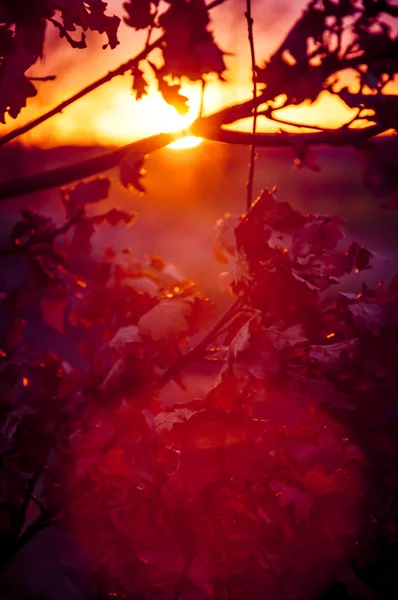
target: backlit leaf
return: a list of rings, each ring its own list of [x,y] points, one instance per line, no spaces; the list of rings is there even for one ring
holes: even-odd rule
[[[138,322],[138,327],[141,334],[149,336],[156,341],[163,339],[177,339],[181,334],[186,333],[189,329],[187,318],[191,313],[192,309],[189,303],[182,299],[167,299],[163,300],[140,318]]]

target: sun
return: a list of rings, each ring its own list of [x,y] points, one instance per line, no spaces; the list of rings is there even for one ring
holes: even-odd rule
[[[157,117],[159,120],[159,129],[165,132],[170,133],[184,129],[189,129],[189,127],[194,121],[197,116],[196,112],[191,108],[187,114],[183,116],[180,115],[175,108],[167,104],[162,101],[162,102],[157,111]],[[189,149],[197,146],[202,143],[203,139],[199,137],[191,135],[186,135],[186,136],[178,139],[169,144],[167,147],[176,150]]]
[[[95,128],[99,138],[112,143],[130,142],[152,134],[176,132],[182,130],[187,130],[187,135],[172,142],[168,147],[177,150],[191,148],[197,146],[202,142],[202,138],[189,135],[189,127],[197,117],[199,108],[195,97],[190,98],[190,108],[186,115],[181,116],[174,107],[166,103],[158,91],[152,94],[134,105],[134,119],[131,115],[131,95],[123,90],[114,94],[110,100],[108,107],[96,117]]]

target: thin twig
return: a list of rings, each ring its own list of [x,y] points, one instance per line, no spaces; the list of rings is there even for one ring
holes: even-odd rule
[[[37,238],[33,237],[26,242],[26,243],[19,246],[16,245],[10,248],[0,250],[0,257],[9,255],[14,254],[22,254],[28,249],[38,245],[53,241],[57,237],[68,232],[80,219],[84,213],[84,209],[81,209],[69,220],[60,227],[53,230]]]
[[[257,116],[263,116],[272,121],[280,124],[292,126],[299,128],[311,129],[319,131],[335,131],[335,129],[327,128],[315,125],[299,123],[294,122],[280,118],[274,115],[275,110],[268,108],[263,111],[257,113]]]
[[[205,91],[206,83],[205,79],[202,77],[201,82],[201,87],[200,104],[198,118],[202,118],[203,117],[204,109],[204,95]]]
[[[53,81],[56,79],[56,75],[50,75],[46,76],[40,76],[34,77],[36,76],[31,76],[27,77],[28,80],[33,81],[40,81],[44,82],[49,81]]]
[[[145,59],[150,52],[156,48],[161,47],[165,40],[165,35],[163,34],[155,41],[149,44],[149,37],[143,50],[134,57],[123,63],[116,68],[110,71],[105,75],[84,88],[45,113],[23,125],[14,129],[8,133],[0,137],[0,146],[5,144],[36,127],[49,119],[55,115],[61,113],[64,109],[117,76],[122,75],[136,66],[141,60]],[[206,7],[208,11],[222,3],[226,0],[215,0]]]
[[[289,133],[285,132],[277,133],[256,133],[255,138],[256,147],[282,147],[291,146],[292,142],[299,141],[306,145],[354,146],[359,142],[378,135],[387,130],[389,128],[378,125],[372,125],[361,128],[344,130],[338,129],[325,132],[299,133]],[[253,140],[253,134],[240,131],[233,131],[219,128],[213,131],[208,130],[201,136],[211,140],[230,144],[245,145],[250,145]],[[1,196],[1,185],[0,187],[0,198]]]
[[[256,156],[255,138],[257,121],[257,105],[255,105],[253,111],[253,125],[252,129],[253,139],[250,150],[250,157],[249,172],[247,184],[247,211],[250,208],[253,197],[253,186],[255,166]],[[246,10],[245,15],[247,20],[248,32],[248,36],[250,48],[252,75],[253,93],[253,100],[256,100],[257,96],[256,69],[255,53],[253,31],[253,19],[251,9],[251,0],[246,0]]]
[[[31,499],[32,499],[32,494],[34,493],[34,489],[40,475],[40,471],[36,471],[34,475],[30,478],[27,484],[27,487],[24,500],[22,504],[22,511],[25,516],[25,514],[27,509]]]

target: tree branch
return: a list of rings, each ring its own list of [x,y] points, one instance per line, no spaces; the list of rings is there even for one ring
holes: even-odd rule
[[[70,183],[77,180],[85,178],[100,172],[108,170],[117,165],[123,156],[130,152],[137,153],[137,160],[143,156],[166,146],[176,139],[185,135],[187,131],[183,130],[173,134],[161,133],[124,146],[114,151],[109,152],[78,163],[50,170],[46,172],[33,175],[18,179],[11,180],[0,185],[0,201],[21,195],[28,194]]]
[[[257,133],[255,136],[255,143],[257,147],[287,147],[292,145],[295,141],[299,141],[306,145],[353,146],[362,141],[380,134],[387,129],[379,125],[373,125],[359,129],[347,129],[343,130],[339,129],[321,132],[305,133],[289,133],[285,132],[277,133]],[[208,131],[202,137],[213,141],[217,141],[229,144],[250,145],[253,140],[253,134],[244,132],[221,129],[210,132]]]
[[[220,121],[235,121],[234,117],[249,106],[253,106],[253,99],[239,105],[224,109],[213,115],[199,119],[189,128],[172,133],[164,133],[155,135],[124,146],[117,150],[77,163],[45,172],[4,182],[0,186],[0,201],[25,194],[29,194],[76,181],[115,167],[124,155],[130,152],[137,154],[137,160],[143,156],[166,146],[173,141],[187,135],[196,135],[206,139],[230,144],[251,145],[254,140],[257,147],[276,147],[291,146],[293,141],[298,140],[307,145],[316,145],[323,144],[339,146],[349,146],[382,133],[388,128],[380,125],[374,125],[359,129],[340,129],[321,132],[292,134],[287,132],[277,133],[256,133],[253,141],[253,134],[222,129],[219,125]]]
[[[158,134],[126,145],[114,151],[80,162],[23,178],[17,178],[0,184],[0,201],[25,194],[33,193],[73,182],[112,168],[129,152],[137,153],[137,161],[147,154],[159,149],[180,138],[191,134],[206,137],[207,131],[243,118],[249,115],[256,103],[262,103],[261,99],[257,98],[228,107],[226,107],[207,117],[197,119],[189,129],[183,129],[176,132]],[[198,133],[193,133],[196,126]]]

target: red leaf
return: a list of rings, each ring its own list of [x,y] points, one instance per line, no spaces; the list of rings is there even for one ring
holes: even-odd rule
[[[280,329],[279,327],[275,326],[267,329],[268,336],[274,347],[278,350],[282,350],[287,347],[292,347],[298,344],[302,344],[307,342],[304,327],[298,324],[290,326],[286,329]]]
[[[241,377],[251,375],[258,379],[263,379],[267,373],[278,371],[281,365],[281,358],[279,350],[276,349],[272,342],[275,340],[274,336],[269,336],[267,330],[258,326],[256,319],[252,319],[240,330],[231,343],[230,348],[230,357],[229,361],[232,365],[233,371],[236,377]]]
[[[140,334],[137,326],[133,325],[128,325],[120,328],[112,339],[108,344],[110,348],[114,348],[122,357],[131,352],[136,353],[143,342],[142,338]]]
[[[187,318],[192,313],[192,308],[186,300],[182,299],[165,299],[143,315],[138,322],[138,327],[141,334],[149,336],[156,341],[163,339],[169,340],[178,338],[183,333],[188,332],[189,328]]]
[[[340,230],[340,226],[346,222],[342,217],[321,217],[315,217],[298,231],[293,235],[292,252],[299,257],[305,257],[310,254],[332,250],[342,238],[343,234]]]
[[[61,190],[62,201],[65,207],[68,217],[72,217],[77,213],[78,209],[87,204],[96,203],[108,197],[108,195],[110,184],[110,179],[103,177],[97,177],[97,178],[87,182],[79,182],[74,188],[65,188]]]
[[[348,310],[352,313],[355,326],[360,330],[369,330],[376,336],[380,335],[387,323],[388,319],[388,315],[384,307],[377,303],[369,301],[370,302],[363,301],[348,305]]]
[[[127,227],[131,225],[136,219],[136,213],[133,211],[128,212],[124,211],[114,208],[113,208],[106,213],[99,215],[97,215],[91,219],[91,223],[99,224],[105,221],[114,227],[120,223],[124,223]]]
[[[143,168],[144,160],[142,157],[138,157],[134,152],[127,152],[120,161],[119,168],[120,180],[123,186],[130,190],[133,188],[144,194],[145,189],[141,182],[141,180],[145,173]]]
[[[74,228],[73,236],[69,248],[69,252],[78,256],[81,255],[88,255],[91,253],[92,249],[91,237],[95,231],[95,229],[91,219],[81,218],[76,224]]]
[[[59,333],[64,333],[64,312],[69,303],[69,296],[62,290],[54,290],[56,291],[47,293],[43,298],[40,305],[44,323]]]
[[[162,412],[155,416],[155,429],[157,434],[160,435],[164,434],[173,430],[174,426],[178,424],[184,423],[194,414],[194,411],[188,408],[178,408],[170,412]]]
[[[308,355],[311,361],[319,366],[331,369],[341,366],[351,358],[352,354],[359,344],[359,340],[356,338],[342,342],[323,346],[319,345],[314,345],[310,346]]]
[[[294,512],[297,524],[304,522],[305,523],[309,521],[310,515],[314,505],[314,499],[312,495],[298,489],[298,488],[280,484],[276,481],[271,483],[271,489],[278,494],[278,499],[282,507],[283,506],[294,505]]]
[[[8,323],[6,341],[6,346],[8,350],[15,348],[23,339],[23,333],[26,326],[26,321],[22,319],[14,317],[10,317]]]

